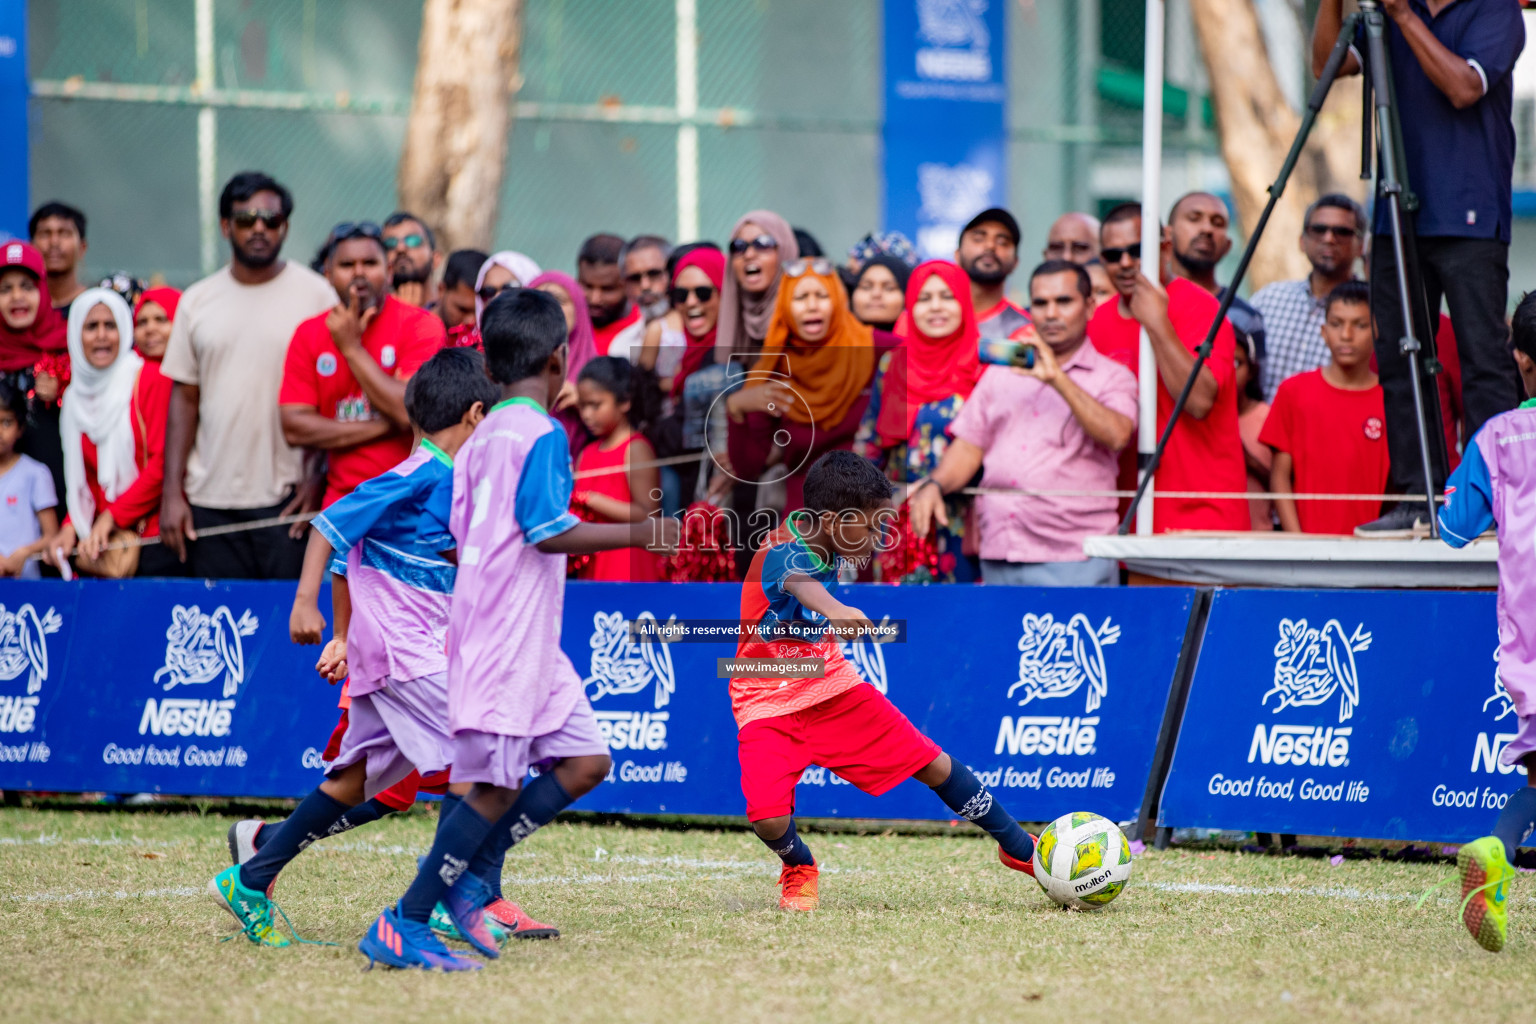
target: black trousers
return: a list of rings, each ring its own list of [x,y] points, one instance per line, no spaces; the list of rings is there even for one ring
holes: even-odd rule
[[[1428,322],[1416,324],[1416,335],[1424,346],[1421,361],[1431,353],[1442,297],[1447,305],[1455,334],[1462,375],[1462,396],[1466,419],[1464,437],[1469,438],[1491,417],[1515,407],[1522,398],[1521,382],[1509,348],[1506,315],[1508,292],[1508,244],[1494,240],[1452,237],[1419,237],[1413,251],[1426,288],[1427,307]],[[1423,476],[1408,360],[1398,345],[1404,333],[1391,235],[1377,235],[1372,239],[1370,278],[1373,316],[1376,322],[1376,352],[1385,402],[1387,440],[1391,463],[1389,490],[1395,493],[1422,493]],[[1434,494],[1442,489],[1447,471],[1436,386],[1438,379],[1426,375],[1421,379],[1429,432]]]
[[[288,536],[289,526],[276,526],[204,537],[188,542],[188,567],[190,576],[212,579],[296,579],[300,576],[307,539],[294,539]],[[287,503],[287,499],[280,503],[266,508],[226,510],[192,506],[194,525],[199,532],[209,527],[253,522],[279,516]]]

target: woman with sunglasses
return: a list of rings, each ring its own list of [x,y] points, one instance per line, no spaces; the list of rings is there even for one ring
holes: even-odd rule
[[[480,270],[475,283],[476,299],[475,304],[477,325],[482,315],[486,304],[507,288],[524,287],[540,275],[541,270],[536,262],[524,254],[513,251],[499,251],[490,256]]]
[[[733,475],[737,478],[735,506],[738,515],[747,515],[757,506],[758,482],[770,464],[787,469],[785,512],[801,508],[804,476],[811,463],[828,450],[850,448],[870,397],[870,386],[880,354],[899,345],[901,339],[860,322],[849,308],[847,293],[834,267],[825,259],[787,261],[761,355],[751,369],[747,382],[724,402],[729,417],[728,450]]]
[[[895,484],[908,485],[932,475],[947,446],[949,427],[972,392],[984,368],[978,357],[979,329],[973,307],[969,278],[957,264],[935,259],[919,265],[911,274],[905,294],[906,343],[883,359],[854,449],[882,466]],[[975,556],[964,554],[963,543],[970,500],[958,494],[946,498],[948,526],[934,525],[938,565],[924,568],[899,582],[974,582],[980,571]]]
[[[659,379],[665,399],[656,437],[657,453],[663,457],[697,453],[699,460],[662,468],[663,507],[670,515],[698,499],[718,503],[729,488],[730,479],[720,467],[709,473],[700,471],[729,465],[721,413],[724,403],[717,401],[731,379],[727,360],[720,358],[717,342],[722,285],[726,277],[726,256],[714,247],[691,248],[675,263],[669,295],[672,312],[681,318],[685,343],[672,376]]]
[[[723,282],[718,337],[722,359],[734,358],[748,366],[762,349],[774,311],[784,265],[799,258],[798,244],[793,229],[781,216],[765,210],[754,210],[744,215],[733,229],[729,246],[729,273]]]

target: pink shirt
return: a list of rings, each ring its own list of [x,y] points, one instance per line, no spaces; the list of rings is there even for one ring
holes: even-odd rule
[[[455,734],[467,730],[532,738],[557,731],[584,696],[581,679],[559,645],[566,569],[565,555],[540,552],[537,543],[573,528],[580,521],[568,511],[573,481],[564,429],[529,399],[510,399],[494,407],[455,456],[449,528],[457,544],[458,567],[448,625],[448,695],[450,727]]]
[[[1034,378],[1001,366],[990,366],[948,431],[953,436],[984,449],[982,487],[1111,491],[1115,489],[1119,456],[1091,439],[1056,390]],[[1038,497],[986,494],[977,498],[981,559],[1030,563],[1084,560],[1083,538],[1113,532],[1117,524],[1117,499],[1110,497]],[[1135,420],[1137,413],[1137,381],[1127,369],[1102,355],[1087,340],[1060,366],[1082,390],[1108,408]]]

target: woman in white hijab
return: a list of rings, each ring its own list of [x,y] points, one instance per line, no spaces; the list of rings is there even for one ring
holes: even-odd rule
[[[98,288],[86,291],[71,306],[67,331],[72,376],[60,407],[68,520],[57,543],[68,556],[79,536],[80,554],[93,561],[99,559],[114,530],[139,528],[146,533],[155,533],[152,512],[144,511],[158,505],[161,481],[144,472],[154,455],[163,451],[163,438],[155,439],[147,423],[161,418],[141,405],[169,401],[169,388],[153,386],[166,379],[146,371],[144,360],[133,350],[134,322],[126,302],[112,289]]]
[[[543,272],[537,263],[526,255],[513,251],[499,251],[489,257],[481,267],[477,276],[475,287],[476,325],[481,321],[486,304],[500,292],[510,287],[524,287]]]

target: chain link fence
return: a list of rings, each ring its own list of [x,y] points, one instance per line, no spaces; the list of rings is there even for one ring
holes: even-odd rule
[[[395,181],[414,74],[421,15],[419,0],[29,0],[32,201],[58,198],[83,208],[90,219],[88,270],[93,277],[119,269],[184,285],[225,256],[207,218],[209,198],[237,170],[260,167],[289,185],[297,203],[287,251],[306,261],[335,221],[384,216],[396,206]],[[881,222],[882,0],[525,0],[519,92],[495,234],[496,246],[524,250],[542,264],[570,268],[581,238],[594,231],[675,235],[679,221],[678,136],[683,123],[697,125],[698,179],[695,220],[703,237],[723,238],[740,212],[756,207],[775,208],[837,253]],[[1137,193],[1142,0],[990,0],[1010,4],[1011,196],[1024,228],[1026,263],[1057,213],[1067,209],[1095,210]],[[1177,17],[1170,24],[1169,161],[1204,187],[1221,174],[1192,43],[1179,50]],[[691,7],[697,34],[697,117],[679,116],[678,18]]]

